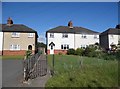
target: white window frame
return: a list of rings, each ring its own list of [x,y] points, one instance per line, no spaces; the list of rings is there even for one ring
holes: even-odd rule
[[[34,33],[28,33],[28,37],[31,38],[35,37],[34,36]]]
[[[81,38],[86,39],[87,39],[87,35],[86,34],[82,34],[81,37]]]
[[[98,39],[97,35],[94,35],[94,39]]]
[[[12,33],[12,37],[19,38],[20,37],[20,33],[18,32],[12,32],[11,35]]]
[[[114,39],[114,35],[110,35],[110,38],[113,39]]]
[[[12,45],[14,44],[10,45],[10,50],[14,51],[19,50],[20,50],[20,45]]]
[[[68,34],[67,33],[63,33],[62,36],[62,38],[68,38]]]
[[[54,33],[50,33],[50,38],[54,38]]]

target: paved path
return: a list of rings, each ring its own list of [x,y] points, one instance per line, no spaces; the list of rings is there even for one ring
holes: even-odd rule
[[[3,60],[2,65],[3,65],[2,70],[3,70],[2,73],[3,71],[2,75],[3,73],[2,78],[3,78],[2,81],[2,86],[5,87],[44,87],[45,85],[45,84],[50,77],[50,75],[48,72],[46,76],[39,77],[35,79],[31,80],[28,81],[28,84],[23,83],[23,67],[22,60]]]

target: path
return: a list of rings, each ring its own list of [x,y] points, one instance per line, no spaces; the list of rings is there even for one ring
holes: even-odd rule
[[[3,60],[3,64],[2,62],[3,68],[3,75],[2,86],[5,87],[45,87],[45,84],[50,77],[50,75],[48,72],[46,76],[38,77],[27,82],[30,84],[21,83],[23,82],[23,67],[22,60]],[[46,60],[45,56],[42,60]]]

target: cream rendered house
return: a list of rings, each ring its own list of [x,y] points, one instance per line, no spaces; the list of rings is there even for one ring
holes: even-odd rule
[[[89,45],[92,45],[96,43],[99,43],[99,33],[82,27],[73,27],[71,20],[68,24],[68,26],[59,26],[55,28],[51,29],[46,32],[46,37],[47,49],[47,53],[50,54],[66,53],[68,49],[72,48],[74,49],[81,48],[85,48]],[[54,43],[54,46],[49,45],[52,43]]]
[[[106,50],[111,50],[112,46],[113,45],[117,46],[120,45],[120,25],[117,25],[116,28],[109,28],[109,29],[105,31],[100,34],[100,43],[101,47],[105,49]]]
[[[3,46],[2,51],[3,49],[2,54],[5,55],[25,55],[26,50],[30,49],[34,52],[32,53],[35,53],[35,49],[36,47],[35,48],[37,40],[38,35],[37,37],[37,32],[34,30],[24,25],[20,24],[13,24],[13,22],[11,18],[9,18],[7,24],[2,24],[3,40]]]

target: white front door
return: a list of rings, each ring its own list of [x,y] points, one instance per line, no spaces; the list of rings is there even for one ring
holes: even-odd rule
[[[50,54],[54,54],[54,47],[52,45],[50,48]]]

